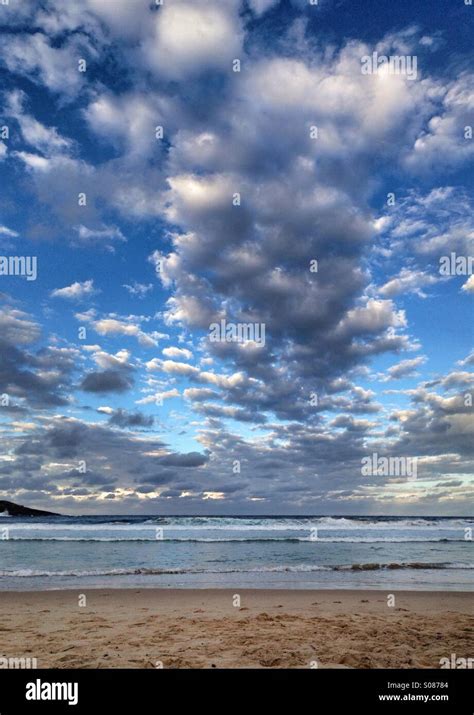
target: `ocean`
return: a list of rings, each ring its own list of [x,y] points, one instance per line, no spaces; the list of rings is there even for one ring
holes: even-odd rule
[[[13,517],[5,516],[0,519],[0,590],[17,590],[157,587],[170,588],[250,588],[428,590],[474,590],[473,541],[474,519],[462,517],[332,517],[322,516],[223,517],[149,516]]]

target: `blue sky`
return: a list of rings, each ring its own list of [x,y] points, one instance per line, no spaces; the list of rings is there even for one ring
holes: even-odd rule
[[[471,63],[473,8],[462,0],[423,2],[320,0],[316,6],[302,0],[165,0],[162,5],[144,0],[11,0],[0,8],[1,77],[0,148],[0,255],[36,258],[36,281],[6,270],[0,277],[0,379],[2,443],[0,489],[5,498],[66,513],[218,513],[466,514],[472,505],[473,425],[472,232],[474,85]],[[232,325],[265,325],[266,341],[212,342],[209,325],[221,319]],[[372,454],[417,462],[417,480],[398,474],[361,474],[361,460]],[[362,58],[375,54],[388,62],[364,74]],[[461,268],[442,275],[439,262],[453,254]]]

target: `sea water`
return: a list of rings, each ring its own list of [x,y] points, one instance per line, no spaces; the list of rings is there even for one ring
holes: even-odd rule
[[[282,517],[84,516],[80,517],[1,518],[0,526],[0,590],[17,590],[137,587],[192,588],[332,588],[444,590],[474,590],[473,533],[474,519],[463,517]]]

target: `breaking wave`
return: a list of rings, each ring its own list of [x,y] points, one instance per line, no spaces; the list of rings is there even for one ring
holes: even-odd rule
[[[29,537],[11,536],[7,541],[32,542],[56,542],[125,543],[129,542],[134,543],[138,542],[145,543],[262,543],[270,542],[286,543],[302,543],[306,542],[315,543],[383,543],[465,543],[466,539],[460,538],[434,537],[420,538],[420,536],[411,537],[362,537],[358,538],[348,537],[319,537],[315,539],[308,537],[250,537],[196,538],[190,537],[178,538],[164,537],[157,540],[153,535],[149,537],[135,537],[131,536],[115,537],[74,537],[62,536],[40,537],[33,538]]]
[[[295,565],[265,566],[253,568],[207,569],[193,568],[189,569],[181,568],[168,568],[164,569],[154,568],[117,569],[97,570],[79,570],[57,571],[27,569],[13,570],[0,570],[0,576],[27,578],[42,577],[79,577],[139,575],[144,576],[188,574],[218,574],[241,573],[290,572],[345,571],[363,571],[409,569],[425,570],[442,569],[465,570],[474,569],[474,564],[456,563],[401,562],[379,563],[363,563],[336,565]]]

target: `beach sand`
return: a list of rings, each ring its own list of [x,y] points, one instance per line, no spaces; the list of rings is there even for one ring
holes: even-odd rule
[[[157,668],[218,668],[410,668],[414,667],[439,668],[440,659],[455,653],[458,658],[474,656],[474,597],[466,592],[395,592],[395,606],[387,606],[388,593],[382,591],[216,590],[126,589],[120,590],[90,590],[86,592],[86,606],[79,606],[80,591],[0,592],[0,657],[36,657],[38,668]],[[240,607],[234,606],[236,592],[240,597]]]

